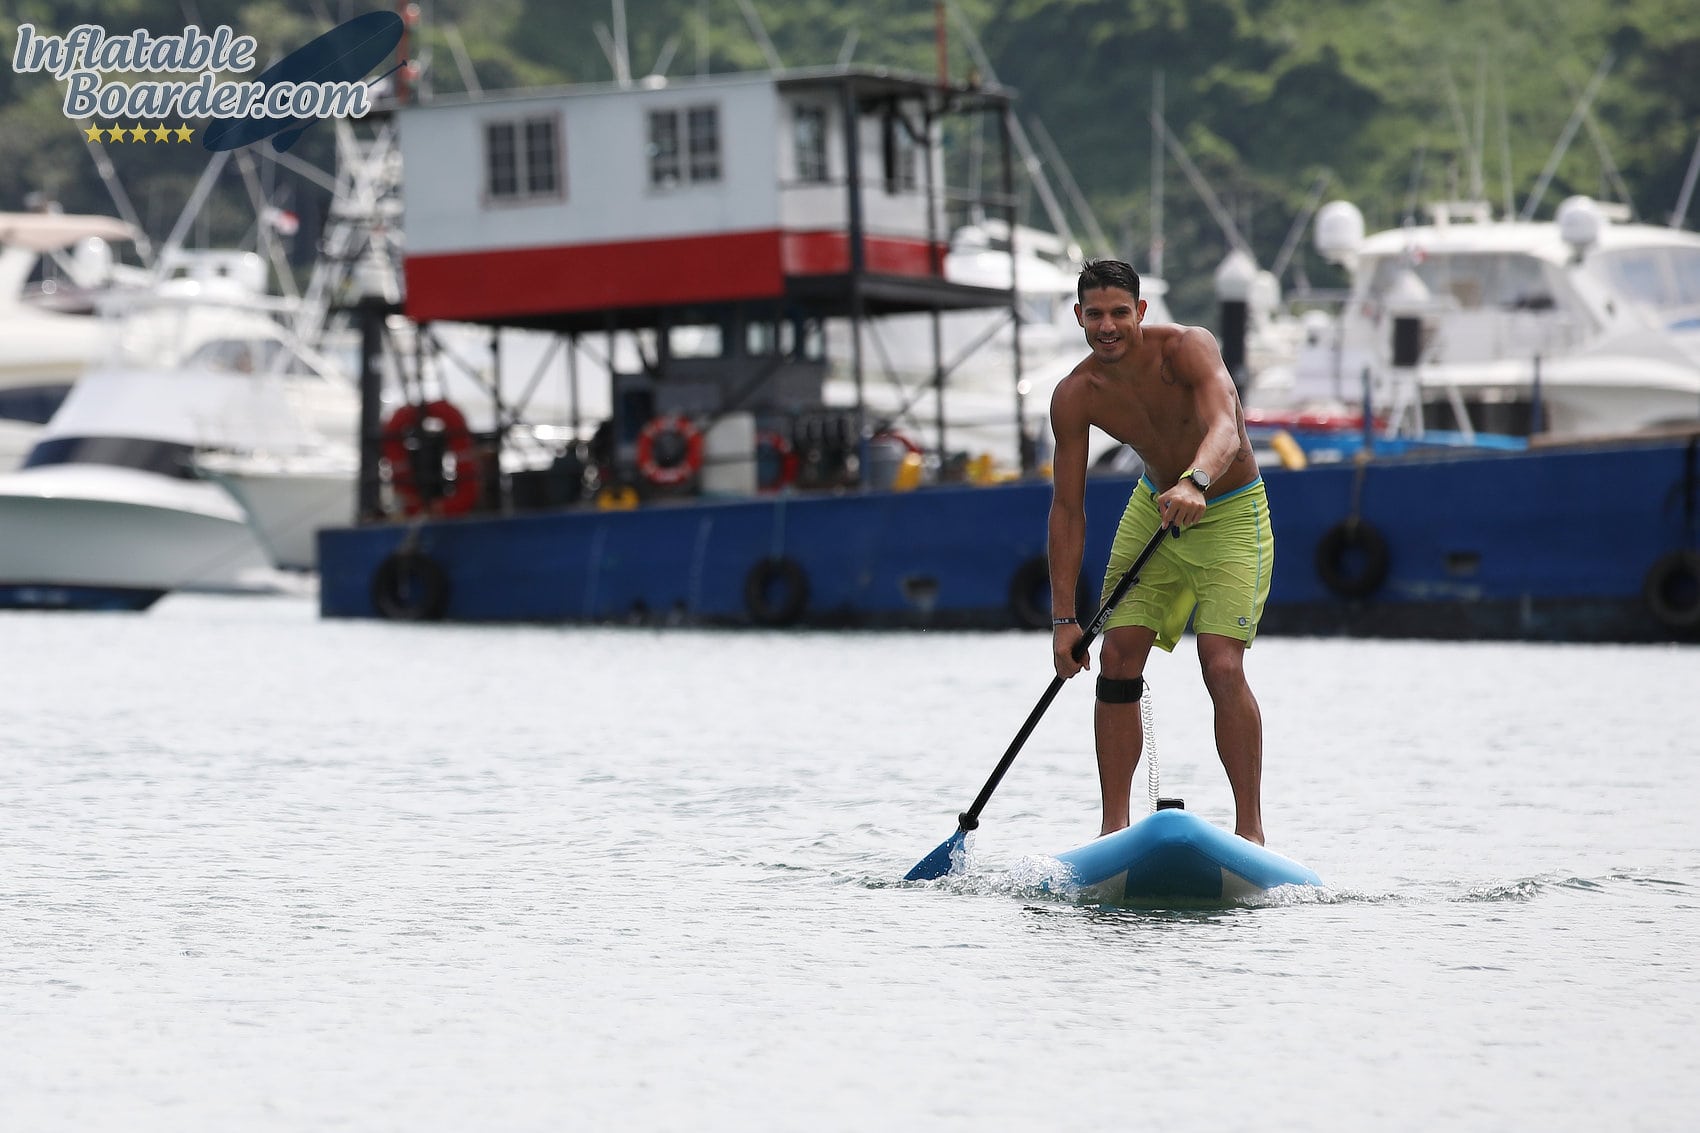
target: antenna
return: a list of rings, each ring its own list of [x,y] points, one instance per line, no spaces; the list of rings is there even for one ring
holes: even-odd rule
[[[1154,129],[1152,136],[1152,231],[1149,252],[1149,270],[1160,279],[1163,274],[1165,245],[1164,230],[1164,148],[1160,129]],[[1159,68],[1153,78],[1153,113],[1160,122],[1164,105],[1164,72]]]
[[[482,97],[483,92],[462,36],[454,24],[443,24],[443,30],[453,56],[465,90],[476,99]]]
[[[1452,75],[1450,64],[1444,63],[1442,69],[1449,106],[1469,162],[1469,179],[1471,199],[1481,199],[1481,180],[1480,163],[1471,129],[1467,121],[1460,96]]]
[[[620,64],[617,47],[613,38],[610,33],[606,24],[598,22],[594,25],[594,32],[613,73],[616,81],[623,86],[627,84],[620,82]]]
[[[1094,243],[1101,255],[1112,256],[1116,253],[1114,247],[1101,227],[1067,165],[1041,120],[1035,117],[1031,121],[1035,136],[1056,170],[1065,192],[1087,229],[1089,237]]]
[[[1677,203],[1669,218],[1669,227],[1680,228],[1685,223],[1687,211],[1695,188],[1697,178],[1700,178],[1700,140],[1698,138],[1686,172]]]
[[[680,43],[680,33],[675,33],[664,44],[650,72],[650,76],[665,76]]]
[[[1171,150],[1182,170],[1202,199],[1233,248],[1251,254],[1251,250],[1234,221],[1190,159],[1184,148],[1169,128],[1161,114],[1154,110],[1151,117],[1154,127]]]
[[[1290,228],[1287,236],[1270,270],[1273,277],[1279,280],[1294,255],[1304,232],[1319,205],[1323,194],[1331,179],[1331,173],[1325,169],[1317,178],[1303,207]]]
[[[1018,117],[1011,115],[1010,120],[1011,136],[1020,152],[1022,165],[1038,195],[1057,234],[1068,244],[1076,243],[1065,215],[1048,181],[1043,174],[1042,167],[1029,138]],[[998,84],[997,76],[974,30],[952,0],[946,0],[947,10],[963,31],[965,44],[986,82]]]
[[[199,179],[159,254],[155,264],[154,277],[156,281],[163,279],[165,264],[181,247],[191,225],[198,216],[217,179],[232,151],[222,150],[214,154]]]
[[[615,80],[620,87],[629,87],[631,82],[626,23],[626,13],[624,0],[613,0],[612,9],[613,29],[611,34],[608,26],[599,22],[594,27],[595,34],[614,74]]]
[[[751,0],[737,0],[738,5],[766,59],[770,70],[775,71],[783,70],[784,66]]]
[[[1548,162],[1519,215],[1520,221],[1530,220],[1553,177],[1591,103],[1615,61],[1615,54],[1609,51],[1597,69],[1574,109]]]
[[[142,226],[133,206],[114,167],[101,142],[97,141],[88,142],[88,148],[97,171],[107,188],[122,219],[129,223],[134,231],[133,244],[144,268],[152,266],[153,247]]]
[[[625,0],[613,0],[613,37],[616,56],[616,77],[621,86],[629,86],[631,81],[627,19]]]
[[[696,9],[696,43],[697,75],[701,77],[708,75],[708,22],[705,9],[705,0],[697,0]]]
[[[269,218],[270,205],[259,180],[253,155],[246,149],[237,151],[237,166],[256,216],[255,236],[258,249],[264,253],[277,277],[280,289],[289,300],[298,300],[300,296],[292,271]]]
[[[1476,87],[1475,134],[1471,165],[1471,187],[1473,200],[1482,201],[1486,199],[1485,178],[1485,153],[1487,142],[1487,73],[1486,48],[1479,53]]]
[[[1502,76],[1497,69],[1493,72],[1498,105],[1498,109],[1504,200],[1504,218],[1509,219],[1515,215],[1515,203],[1512,179],[1512,169],[1509,122]]]
[[[1586,109],[1583,115],[1583,121],[1602,166],[1602,170],[1620,201],[1629,206],[1632,218],[1635,212],[1629,189],[1623,179],[1597,123],[1596,118],[1591,109]],[[1573,84],[1565,77],[1565,85],[1574,98],[1577,92]]]

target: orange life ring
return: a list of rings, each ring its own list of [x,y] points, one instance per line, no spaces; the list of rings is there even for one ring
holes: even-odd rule
[[[637,442],[637,460],[639,471],[648,481],[659,486],[673,486],[687,482],[701,471],[704,453],[704,437],[689,419],[681,415],[663,415],[651,419],[639,434]]]
[[[400,406],[391,416],[383,428],[382,453],[390,468],[392,486],[407,515],[426,513],[448,515],[462,514],[475,509],[481,493],[481,474],[475,440],[463,414],[452,403],[440,398],[420,405],[411,403]],[[416,466],[426,437],[434,437],[432,452],[452,458],[452,479],[444,488],[439,477],[427,477],[423,483]]]
[[[758,486],[761,491],[777,491],[795,482],[800,472],[801,460],[789,441],[780,433],[774,430],[763,430],[757,436],[757,449]]]

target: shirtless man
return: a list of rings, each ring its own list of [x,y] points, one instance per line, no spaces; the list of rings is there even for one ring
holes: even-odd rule
[[[1090,656],[1077,663],[1070,653],[1084,632],[1074,602],[1085,537],[1084,498],[1089,426],[1095,426],[1136,450],[1146,467],[1118,526],[1103,588],[1106,596],[1158,529],[1176,525],[1186,534],[1163,543],[1105,626],[1095,709],[1095,733],[1103,808],[1102,835],[1129,826],[1130,793],[1143,742],[1139,704],[1146,661],[1153,643],[1171,652],[1192,616],[1204,682],[1213,702],[1216,744],[1235,798],[1237,835],[1261,845],[1264,841],[1260,810],[1262,727],[1259,707],[1245,678],[1243,662],[1268,594],[1274,549],[1264,488],[1246,432],[1239,398],[1212,334],[1200,327],[1143,324],[1147,303],[1139,297],[1139,277],[1127,263],[1109,260],[1088,263],[1079,278],[1075,312],[1092,352],[1055,388],[1050,412],[1055,438],[1053,494],[1048,529],[1055,670],[1065,680],[1090,667]]]

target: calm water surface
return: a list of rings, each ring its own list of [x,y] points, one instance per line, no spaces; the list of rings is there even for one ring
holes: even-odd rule
[[[0,616],[0,700],[8,733],[0,786],[0,1128],[11,1130],[697,1130],[1690,1129],[1700,1105],[1700,649],[1262,640],[1247,661],[1266,719],[1265,821],[1273,847],[1314,867],[1330,886],[1323,898],[1188,914],[1083,907],[1033,888],[1045,858],[1096,833],[1088,682],[1067,686],[987,808],[968,876],[921,886],[895,880],[949,833],[1050,678],[1045,640],[1032,634],[793,635],[608,629],[443,627],[321,622],[311,601],[173,597],[145,616]],[[1218,823],[1232,819],[1190,639],[1151,668],[1164,792]]]

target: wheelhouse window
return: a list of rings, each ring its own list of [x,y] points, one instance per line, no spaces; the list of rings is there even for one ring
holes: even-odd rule
[[[721,180],[720,139],[717,108],[713,106],[693,107],[688,112],[691,181],[696,182]]]
[[[654,187],[665,189],[722,180],[721,146],[717,105],[705,105],[689,108],[652,110],[649,115],[648,146],[650,184]]]
[[[803,183],[825,183],[828,179],[826,143],[826,117],[824,108],[816,106],[796,106],[793,117],[793,141],[795,160],[795,177]]]
[[[521,119],[492,121],[485,124],[485,142],[486,196],[493,201],[512,202],[540,198],[559,198],[562,194],[559,121],[554,115],[544,115]]]
[[[883,137],[884,179],[886,192],[893,194],[915,191],[919,185],[917,166],[918,146],[906,117],[899,112],[893,111],[883,118]]]

